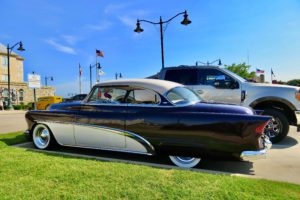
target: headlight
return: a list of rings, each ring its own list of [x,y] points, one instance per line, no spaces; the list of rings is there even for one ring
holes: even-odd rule
[[[298,101],[300,101],[300,91],[296,92],[295,96]]]

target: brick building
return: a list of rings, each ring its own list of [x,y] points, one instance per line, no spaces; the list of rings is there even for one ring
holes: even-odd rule
[[[28,87],[28,83],[24,81],[24,70],[23,66],[24,58],[23,58],[14,52],[11,52],[10,57],[10,75],[11,101],[12,105],[18,105],[22,103],[26,104],[34,101],[33,90]],[[7,104],[8,96],[8,69],[7,50],[6,46],[0,43],[0,100]],[[53,96],[55,93],[55,88],[47,86],[47,87],[44,86],[39,89],[36,89],[37,98],[43,96]]]

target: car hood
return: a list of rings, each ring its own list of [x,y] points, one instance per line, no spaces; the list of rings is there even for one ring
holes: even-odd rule
[[[299,91],[300,89],[300,87],[285,85],[275,84],[259,83],[248,83],[248,81],[245,85],[245,86],[250,87],[255,87],[256,89],[269,90],[284,90]]]
[[[254,113],[252,109],[245,107],[235,105],[231,105],[219,103],[205,102],[201,102],[188,106],[188,109],[192,111],[199,112],[215,113],[234,114],[244,114],[253,115]]]
[[[81,104],[81,102],[79,101],[75,101],[77,102],[65,102],[53,104],[51,105],[50,110],[62,110],[66,109],[70,107],[80,106]]]

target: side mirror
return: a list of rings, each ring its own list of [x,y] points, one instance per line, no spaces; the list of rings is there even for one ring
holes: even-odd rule
[[[239,87],[239,83],[238,82],[234,80],[231,84],[231,89],[238,89]]]

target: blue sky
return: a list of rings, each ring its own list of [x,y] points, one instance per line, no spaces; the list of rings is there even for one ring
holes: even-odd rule
[[[190,65],[198,61],[211,61],[221,57],[223,63],[227,64],[247,62],[247,52],[249,52],[249,62],[253,69],[258,68],[266,70],[266,79],[270,80],[270,69],[272,68],[278,80],[288,80],[300,77],[300,0],[195,0],[186,1],[178,0],[158,1],[134,0],[130,1],[98,0],[81,1],[37,0],[0,0],[1,13],[0,43],[9,44],[22,40],[26,49],[21,55],[25,58],[24,67],[24,76],[27,81],[27,74],[33,71],[43,76],[54,76],[54,81],[49,83],[57,88],[57,94],[65,96],[69,93],[78,93],[78,62],[83,68],[83,92],[89,92],[89,71],[88,66],[95,63],[95,49],[97,48],[103,51],[105,57],[99,59],[105,73],[101,80],[113,79],[116,72],[123,74],[124,78],[142,78],[153,74],[159,71],[161,67],[161,60],[159,26],[142,23],[143,33],[139,34],[133,32],[137,18],[158,21],[161,15],[163,19],[167,19],[178,13],[187,10],[192,23],[188,26],[181,25],[182,17],[178,17],[170,23],[164,33],[165,61],[165,66]]]

